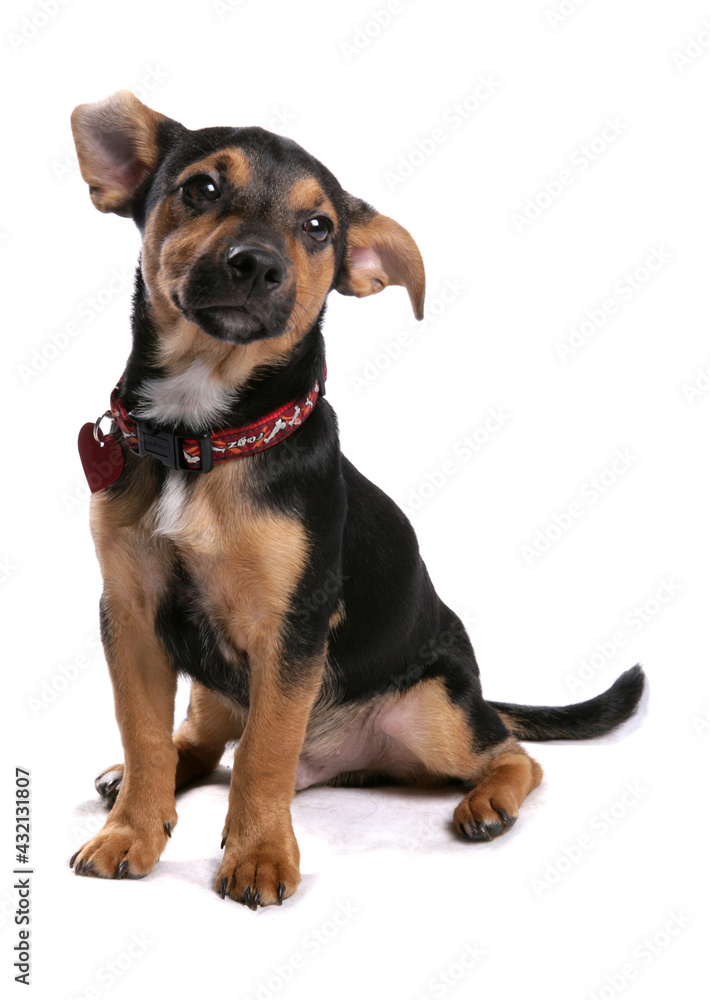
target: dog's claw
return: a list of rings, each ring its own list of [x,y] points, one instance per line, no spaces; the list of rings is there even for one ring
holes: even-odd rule
[[[116,879],[123,879],[127,875],[129,867],[129,863],[127,860],[123,860],[119,865],[116,874]]]
[[[226,896],[226,892],[228,883],[228,878],[224,877],[222,880],[220,890],[220,895],[223,900]]]
[[[277,902],[280,907],[282,904],[285,891],[285,884],[281,881],[278,886],[277,895]]]
[[[223,849],[226,843],[227,838],[228,837],[224,836],[221,841],[220,848]]]
[[[477,821],[472,821],[466,824],[466,831],[469,837],[475,841],[488,841],[492,840],[492,834],[484,823]]]
[[[69,868],[73,868],[75,861],[77,857],[80,852],[81,848],[77,850],[71,858],[69,864]]]
[[[168,837],[171,838],[171,825],[169,822],[165,822],[167,823],[164,823],[164,829]]]
[[[77,864],[75,869],[75,873],[76,875],[80,875],[82,871],[84,866],[84,862],[82,858]]]

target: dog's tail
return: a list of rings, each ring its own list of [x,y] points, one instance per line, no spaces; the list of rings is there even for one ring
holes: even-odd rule
[[[630,718],[636,711],[645,686],[645,675],[640,665],[636,665],[622,674],[607,691],[585,702],[559,707],[526,706],[495,702],[488,703],[500,713],[504,723],[513,736],[519,739],[531,741],[588,739],[606,734]]]

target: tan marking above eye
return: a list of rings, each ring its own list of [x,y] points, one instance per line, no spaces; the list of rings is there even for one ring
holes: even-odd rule
[[[191,164],[181,172],[176,182],[177,187],[181,186],[192,177],[198,174],[208,174],[217,178],[224,174],[232,185],[238,188],[244,188],[249,184],[252,174],[250,161],[246,153],[240,149],[235,147],[221,149],[215,153]]]
[[[288,200],[289,206],[295,214],[313,212],[314,214],[325,213],[329,215],[333,224],[334,231],[337,230],[337,216],[334,206],[315,177],[305,176],[296,181],[290,191]]]

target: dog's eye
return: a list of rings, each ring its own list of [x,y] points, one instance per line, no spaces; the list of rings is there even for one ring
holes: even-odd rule
[[[307,220],[303,225],[303,230],[310,236],[318,242],[322,242],[328,238],[332,230],[332,226],[329,220],[322,216],[316,216]]]
[[[219,186],[212,178],[207,175],[199,175],[189,179],[184,185],[183,183],[181,190],[184,199],[191,202],[214,201],[220,198],[221,192]]]

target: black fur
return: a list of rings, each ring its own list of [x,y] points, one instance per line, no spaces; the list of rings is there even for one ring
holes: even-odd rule
[[[513,723],[512,731],[517,738],[531,741],[587,739],[603,735],[625,722],[635,713],[644,688],[644,674],[639,664],[623,673],[607,691],[587,701],[563,707],[534,707],[495,702],[489,702],[497,710],[506,714]]]

